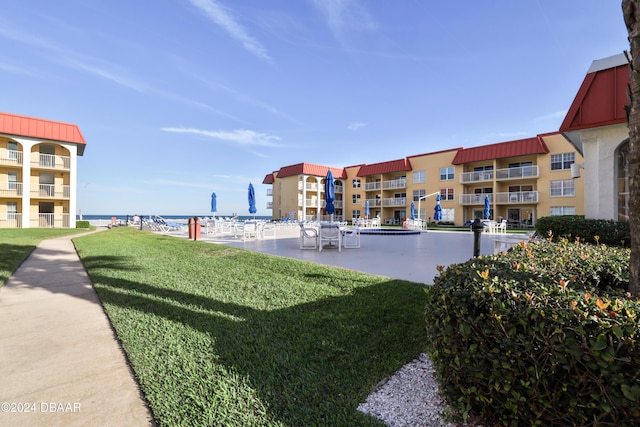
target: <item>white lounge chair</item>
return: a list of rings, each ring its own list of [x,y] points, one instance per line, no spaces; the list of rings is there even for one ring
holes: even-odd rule
[[[347,227],[342,229],[342,236],[343,244],[344,248],[360,248],[360,231],[359,227]]]
[[[312,227],[306,226],[302,223],[300,223],[300,249],[313,249],[315,250],[318,246],[318,233],[317,229]]]
[[[321,253],[322,250],[325,243],[336,246],[341,253],[342,239],[342,234],[340,228],[338,224],[321,224],[319,232],[319,244],[318,248]]]

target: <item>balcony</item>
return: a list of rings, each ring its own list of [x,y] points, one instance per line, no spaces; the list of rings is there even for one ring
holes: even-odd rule
[[[39,184],[36,189],[32,189],[31,194],[32,198],[38,198],[61,199],[70,199],[70,185],[63,185],[43,184]]]
[[[273,209],[273,202],[267,202],[266,205],[266,209]]]
[[[382,183],[379,181],[375,182],[366,182],[364,185],[365,192],[366,191],[379,191],[382,187]]]
[[[336,183],[335,188],[334,192],[337,194],[339,194],[343,193],[343,185],[337,185]]]
[[[527,204],[538,203],[539,199],[538,195],[538,191],[524,191],[520,192],[505,192],[496,194],[496,200],[498,204]]]
[[[368,200],[370,208],[377,207],[381,207],[382,205],[382,199],[376,198],[374,199],[366,199],[366,200],[362,202],[362,206],[366,206],[366,203]]]
[[[4,215],[0,216],[0,228],[22,228],[22,218],[21,213],[13,212],[9,212]]]
[[[500,169],[496,170],[496,180],[513,180],[524,179],[539,178],[539,168],[536,164],[532,166],[529,166]]]
[[[266,191],[266,196],[272,196],[273,194],[273,190],[272,188],[268,188]]]
[[[0,184],[0,197],[22,197],[22,183],[18,182],[8,181],[10,182],[5,182]]]
[[[0,149],[0,165],[17,166],[21,166],[23,163],[23,152],[19,151],[13,150]]]
[[[404,179],[396,179],[387,181],[383,181],[383,189],[386,190],[398,189],[402,189],[406,188],[406,179],[402,178]]]
[[[70,157],[68,156],[51,155],[49,154],[35,153],[31,158],[31,164],[32,168],[46,169],[63,170],[70,170]]]
[[[483,194],[482,192],[477,194],[463,194],[459,196],[459,203],[462,205],[484,205],[485,196],[488,196],[491,203],[493,203],[494,195],[490,193]]]
[[[489,170],[487,171],[480,171],[468,172],[460,174],[460,182],[465,184],[472,183],[489,182],[493,181],[494,175],[494,170]]]
[[[312,183],[308,182],[304,183],[299,181],[298,186],[298,190],[302,190],[303,188],[307,191],[316,192],[319,190],[319,185],[316,183]]]
[[[402,197],[403,198],[388,198],[382,199],[382,206],[385,207],[402,207],[406,206],[406,198]]]
[[[40,213],[39,212],[37,218],[31,220],[31,227],[42,228],[69,228],[69,221],[70,217],[69,214]]]

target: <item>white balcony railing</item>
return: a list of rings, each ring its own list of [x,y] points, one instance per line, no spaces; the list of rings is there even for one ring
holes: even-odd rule
[[[462,205],[484,205],[485,196],[488,196],[491,204],[494,200],[494,195],[490,193],[480,193],[478,194],[463,194],[459,196],[459,203]]]
[[[521,192],[505,192],[496,194],[496,200],[498,204],[513,204],[534,203],[538,203],[539,199],[538,195],[538,191],[523,191]]]
[[[33,168],[41,168],[61,170],[70,170],[70,156],[64,156],[54,155],[48,154],[36,153],[35,152],[36,156],[32,156],[31,163]]]
[[[0,183],[0,196],[5,197],[18,197],[22,196],[22,182],[7,181],[9,182]]]
[[[382,183],[379,181],[375,181],[377,182],[366,182],[364,185],[365,192],[366,191],[373,191],[380,190],[382,187]]]
[[[471,183],[492,181],[495,173],[491,170],[488,171],[481,171],[467,172],[460,174],[460,183]]]
[[[402,206],[406,206],[406,198],[402,197],[403,198],[386,198],[382,199],[382,205],[386,207]]]
[[[500,169],[496,170],[496,180],[502,180],[526,179],[539,177],[539,168],[536,164],[531,166],[516,167],[510,168]]]
[[[70,185],[59,185],[57,186],[53,184],[39,184],[37,188],[32,190],[30,194],[34,197],[43,198],[47,198],[66,199],[70,198]]]
[[[31,227],[44,228],[69,228],[69,221],[70,217],[69,214],[42,213],[41,213],[39,213],[37,219],[32,219],[31,223]]]
[[[273,194],[273,189],[271,188],[267,188],[266,193],[267,196],[272,196]]]
[[[18,166],[23,164],[23,152],[14,150],[0,149],[0,164],[5,165],[14,165]]]
[[[393,179],[395,180],[383,181],[383,189],[395,189],[406,188],[406,179]]]
[[[22,217],[21,213],[10,212],[4,215],[0,216],[0,228],[22,228]]]
[[[361,206],[366,206],[366,203],[368,200],[370,208],[383,206],[382,205],[382,199],[376,198],[378,199],[367,199],[361,203],[363,205]]]

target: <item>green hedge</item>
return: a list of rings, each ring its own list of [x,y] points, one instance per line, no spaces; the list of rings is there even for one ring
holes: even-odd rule
[[[481,257],[443,269],[427,292],[426,323],[429,350],[443,395],[450,404],[453,420],[467,420],[477,417],[486,425],[525,426],[635,426],[640,425],[640,346],[638,342],[640,305],[625,292],[629,278],[629,250],[624,248],[570,243],[566,240],[556,243],[544,240],[527,244],[522,243],[503,254]]]
[[[90,222],[88,221],[83,220],[79,220],[77,221],[76,222],[76,228],[90,228]]]
[[[630,227],[629,222],[625,221],[602,220],[598,219],[587,219],[582,216],[568,216],[550,216],[537,219],[535,227],[536,233],[540,236],[545,237],[550,236],[556,241],[562,238],[566,238],[570,241],[580,240],[589,243],[598,243],[610,245],[630,247]]]

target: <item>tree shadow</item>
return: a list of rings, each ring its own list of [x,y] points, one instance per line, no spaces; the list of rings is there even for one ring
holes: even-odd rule
[[[199,362],[204,365],[222,364],[226,370],[239,374],[255,390],[270,420],[288,425],[337,425],[347,418],[351,420],[350,425],[378,425],[377,421],[357,411],[357,407],[380,380],[380,366],[387,377],[424,350],[423,314],[424,306],[424,286],[409,282],[393,280],[355,288],[349,293],[276,309],[258,309],[206,296],[97,274],[91,277],[137,374],[142,375],[137,366],[144,364],[145,355],[132,354],[143,339],[150,347],[148,351],[157,354],[163,364],[175,348],[162,348],[167,343],[158,335],[144,336],[150,331],[138,330],[121,331],[118,316],[151,316],[176,326],[176,331],[193,329],[207,336],[210,355]],[[205,378],[188,378],[190,374],[184,367],[176,366],[174,390],[178,395],[189,396],[197,392],[189,388],[200,387],[198,392],[206,405],[217,392],[214,378],[208,384],[205,371],[198,373]],[[152,393],[153,381],[167,381],[148,372],[139,379],[156,418],[170,424],[186,421],[166,419],[172,412],[165,407],[176,398]],[[90,272],[120,266],[122,259],[92,257],[83,259]],[[209,409],[198,409],[198,405],[193,406],[194,413],[185,415],[186,405],[181,410],[183,416],[201,418]],[[372,355],[371,348],[386,350]],[[138,341],[135,347],[128,343]]]

